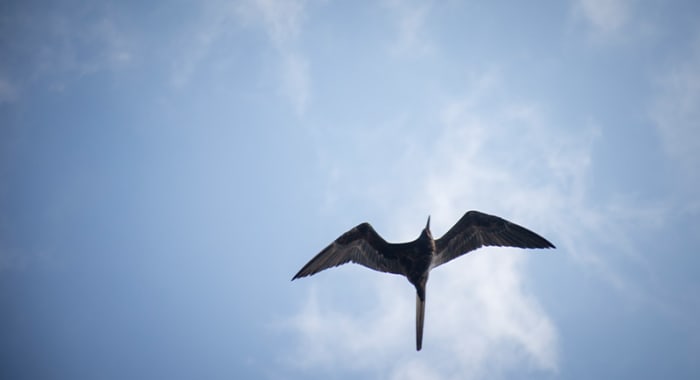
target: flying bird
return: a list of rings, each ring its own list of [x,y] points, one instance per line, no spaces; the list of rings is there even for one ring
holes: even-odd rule
[[[350,262],[356,263],[377,271],[403,275],[416,288],[416,350],[421,351],[424,320],[426,285],[430,270],[483,246],[504,246],[524,248],[556,248],[553,244],[537,234],[523,227],[496,216],[469,210],[450,230],[437,240],[433,239],[430,229],[430,217],[420,235],[416,240],[404,243],[389,243],[380,236],[369,223],[362,223],[343,234],[313,258],[294,276],[292,280],[312,275],[326,269]]]

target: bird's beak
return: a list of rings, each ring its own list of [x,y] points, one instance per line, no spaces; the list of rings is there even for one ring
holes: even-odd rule
[[[429,216],[427,221],[426,228],[427,229],[429,230],[430,228],[430,216]]]

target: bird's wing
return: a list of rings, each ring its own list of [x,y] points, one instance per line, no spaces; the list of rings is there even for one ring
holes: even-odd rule
[[[433,260],[432,267],[436,267],[460,256],[483,246],[505,246],[525,248],[555,248],[553,244],[537,234],[523,227],[496,216],[486,214],[476,211],[469,211],[443,236],[436,241],[436,255]]]
[[[313,258],[294,276],[292,280],[314,274],[326,269],[344,264],[348,262],[353,262],[378,271],[398,274],[402,274],[398,263],[398,259],[395,253],[397,245],[386,242],[368,223],[362,223],[342,235]]]

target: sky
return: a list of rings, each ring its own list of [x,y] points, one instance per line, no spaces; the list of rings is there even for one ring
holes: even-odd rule
[[[280,0],[121,2],[0,1],[0,377],[10,379],[483,379],[700,378],[700,106],[700,5],[695,1],[582,0],[537,2]],[[439,238],[469,209],[495,214],[536,231],[557,246],[556,251],[483,248],[432,271],[428,284],[423,350],[415,352],[414,288],[404,278],[349,264],[292,282],[292,275],[341,233],[366,220],[391,243],[415,239],[430,215],[433,235]]]

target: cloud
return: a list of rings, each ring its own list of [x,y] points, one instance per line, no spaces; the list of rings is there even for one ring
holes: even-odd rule
[[[391,48],[391,51],[396,54],[408,54],[421,55],[429,53],[434,50],[433,46],[426,37],[426,19],[429,15],[432,4],[429,2],[414,2],[403,0],[390,0],[385,2],[387,7],[395,18],[397,31],[396,39]]]
[[[170,84],[177,88],[186,87],[197,74],[210,68],[213,60],[220,58],[219,51],[229,52],[232,46],[236,46],[237,41],[231,37],[239,31],[238,24],[245,22],[240,16],[238,3],[223,1],[209,1],[200,4],[192,10],[193,14],[192,23],[182,37],[177,40],[175,48],[178,54],[171,64],[170,79]]]
[[[584,20],[589,27],[594,36],[600,38],[609,38],[615,36],[625,27],[629,20],[632,7],[630,0],[579,0],[574,3],[574,14]]]
[[[637,43],[648,44],[659,36],[658,25],[650,19],[650,15],[644,12],[644,7],[640,7],[636,0],[577,0],[572,2],[570,14],[573,25],[580,26],[587,40],[597,46],[612,46],[627,45]]]
[[[172,65],[171,82],[175,87],[183,87],[189,84],[190,80],[204,62],[211,58],[215,51],[223,45],[232,43],[229,39],[233,34],[242,31],[236,27],[242,26],[262,29],[271,45],[277,53],[274,64],[277,68],[278,82],[278,90],[281,95],[289,100],[298,114],[304,114],[310,98],[310,84],[309,61],[298,46],[306,7],[306,1],[252,0],[237,2],[217,2],[207,3],[200,9],[201,15],[194,28],[194,32],[181,43],[186,46],[186,54],[182,54]]]
[[[12,101],[17,99],[23,87],[37,81],[46,81],[51,89],[62,89],[72,80],[78,77],[106,71],[116,71],[131,64],[133,59],[133,43],[119,14],[110,9],[94,5],[74,8],[69,12],[60,8],[45,7],[37,8],[26,5],[10,8],[11,15],[6,18],[6,24],[1,26],[13,37],[1,42],[4,57],[0,58],[0,65],[13,79],[12,83],[0,81],[0,101]]]
[[[364,369],[376,367],[378,362],[392,359],[393,353],[403,351],[399,345],[402,336],[412,331],[411,325],[412,321],[400,312],[411,309],[414,299],[410,297],[396,297],[400,294],[405,295],[409,294],[397,278],[375,278],[371,280],[376,287],[370,308],[355,314],[342,313],[333,309],[339,305],[334,305],[329,298],[330,294],[313,286],[300,313],[292,318],[289,325],[303,336],[299,346],[292,358],[293,365],[305,368],[347,368]],[[370,356],[366,355],[369,349],[376,354]]]
[[[289,44],[294,44],[299,37],[301,32],[301,26],[304,16],[306,0],[300,0],[284,1],[282,0],[252,0],[242,3],[238,10],[247,20],[260,19],[263,26],[271,41],[280,49],[287,49]]]
[[[79,75],[84,75],[106,70],[115,70],[131,63],[133,57],[129,40],[117,21],[105,11],[104,15],[94,20],[61,13],[54,14],[48,26],[49,30],[50,40],[44,42],[40,47],[41,66],[44,70],[51,71],[55,70],[61,73],[73,73]]]
[[[103,70],[115,70],[131,64],[133,59],[132,47],[132,43],[123,29],[124,26],[118,24],[115,19],[103,18],[95,22],[86,26],[87,33],[90,37],[81,39],[81,43],[80,52],[91,51],[95,52],[92,57],[81,62],[80,59],[76,59],[77,64],[76,68],[82,74]],[[78,35],[84,33],[79,31],[75,31],[75,38],[79,38]],[[80,54],[77,50],[74,54]]]
[[[306,10],[306,1],[302,0],[287,1],[283,0],[248,0],[240,3],[237,9],[238,16],[244,22],[262,27],[281,58],[280,73],[281,79],[280,90],[292,103],[298,114],[303,114],[307,107],[310,96],[310,83],[309,62],[299,46],[299,40],[302,33],[302,27]]]
[[[204,21],[197,26],[196,32],[188,36],[189,40],[182,41],[178,44],[181,45],[185,53],[181,55],[173,61],[170,74],[170,84],[177,88],[181,88],[188,85],[193,75],[201,65],[202,61],[208,57],[212,48],[222,37],[226,30],[229,21],[232,17],[231,12],[224,7],[217,9],[205,10]]]
[[[297,114],[303,114],[307,107],[310,95],[310,85],[309,62],[304,56],[296,52],[287,52],[283,54],[282,81],[283,81],[282,90],[284,93],[292,102]]]
[[[657,95],[653,101],[650,115],[661,137],[665,152],[678,163],[690,184],[697,184],[700,179],[697,169],[700,165],[700,109],[698,105],[700,101],[700,34],[697,35],[684,56],[673,63],[663,73],[658,76],[657,85]]]
[[[5,103],[11,103],[17,100],[19,95],[18,96],[18,91],[16,87],[10,81],[5,78],[0,77],[0,104]]]

